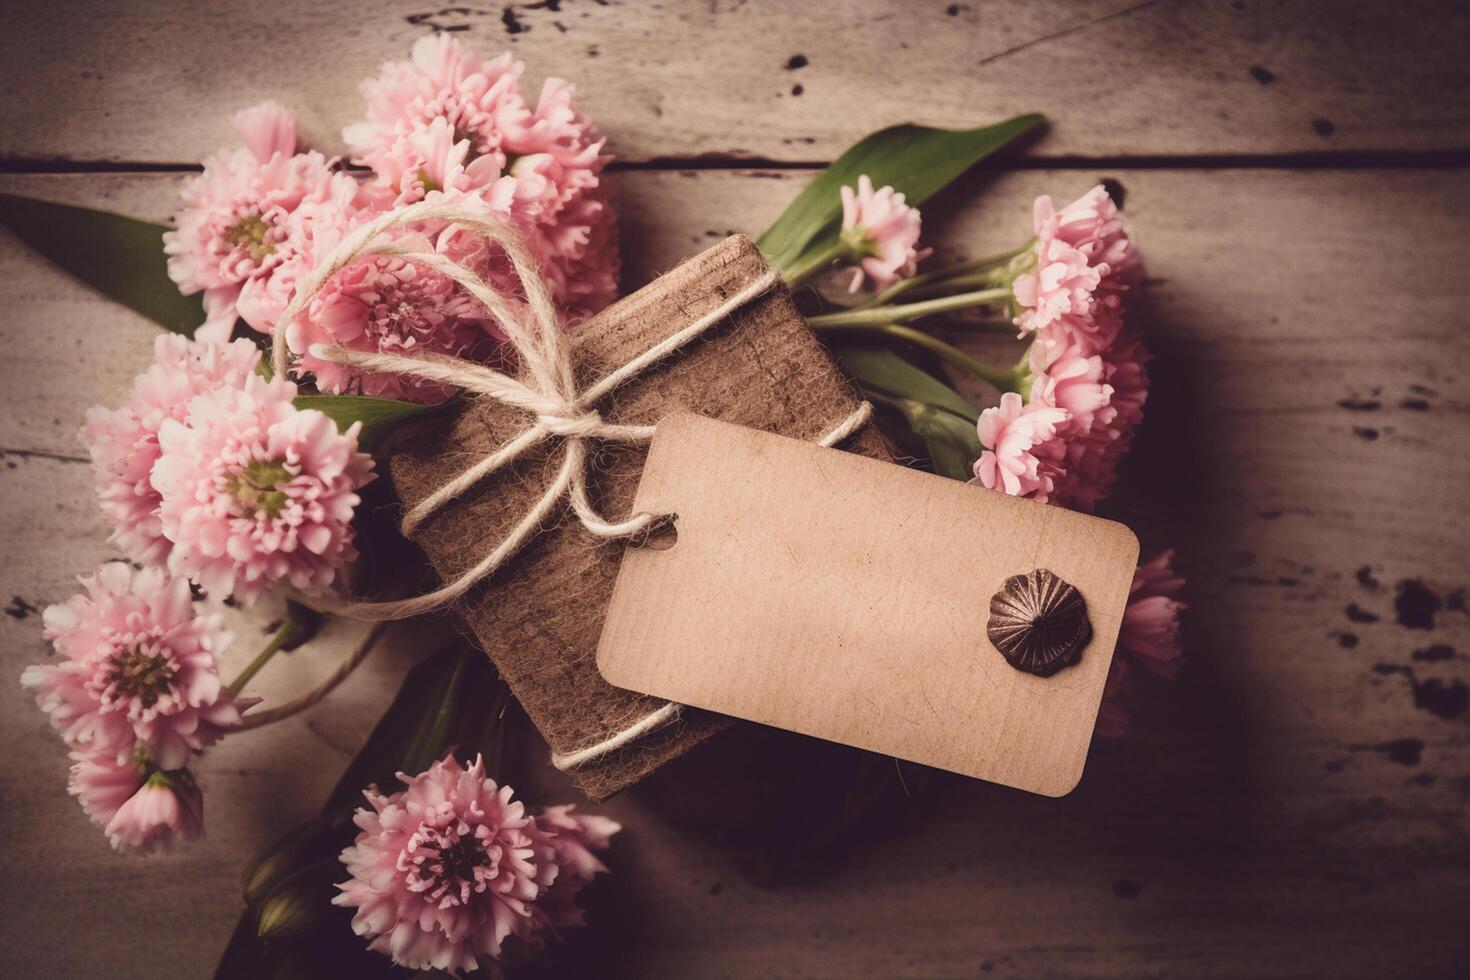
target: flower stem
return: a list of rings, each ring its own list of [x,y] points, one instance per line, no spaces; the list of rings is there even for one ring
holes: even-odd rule
[[[843,325],[843,328],[859,329],[878,333],[908,342],[931,351],[943,359],[975,374],[1002,392],[1015,391],[1018,381],[1016,373],[998,368],[972,357],[955,347],[919,330],[901,324],[879,323]]]
[[[358,645],[330,676],[315,688],[298,698],[269,710],[247,714],[242,720],[238,728],[242,730],[261,727],[283,720],[317,704],[348,677],[362,663],[389,624],[381,621],[370,628]]]
[[[1011,290],[1007,287],[964,293],[915,303],[851,310],[812,317],[806,322],[814,329],[824,329],[854,327],[868,327],[916,319],[923,316],[988,305],[994,305],[1009,298]]]
[[[291,613],[289,608],[281,624],[263,649],[244,669],[225,690],[230,699],[236,697],[244,687],[270,660],[280,650],[293,643],[303,630],[303,626]]]
[[[915,290],[929,292],[928,287],[952,286],[950,280],[973,273],[989,273],[984,279],[977,276],[969,280],[978,285],[996,285],[995,274],[996,267],[1003,265],[1031,249],[1035,243],[1033,238],[1015,249],[935,269],[900,281],[858,305],[855,309],[866,309],[891,303],[896,297]]]
[[[833,262],[847,254],[849,249],[848,245],[839,238],[828,247],[813,253],[797,263],[793,268],[786,272],[785,277],[788,287],[794,288],[825,268]]]

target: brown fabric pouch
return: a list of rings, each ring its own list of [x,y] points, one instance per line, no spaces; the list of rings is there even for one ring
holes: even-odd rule
[[[595,667],[595,652],[625,544],[594,539],[567,511],[533,540],[512,562],[455,606],[554,751],[568,753],[599,742],[662,705],[662,701],[607,685]],[[600,409],[609,422],[646,426],[673,411],[686,410],[804,440],[816,440],[858,408],[859,399],[799,315],[785,287],[777,286],[614,393]],[[751,240],[738,235],[687,261],[579,328],[572,342],[578,377],[584,387],[717,306],[768,269]],[[413,536],[442,580],[452,580],[474,565],[517,523],[546,487],[561,459],[561,440],[554,439],[437,512]],[[531,415],[487,399],[471,402],[446,426],[442,418],[397,440],[388,466],[400,499],[409,507],[531,424]],[[577,786],[593,800],[604,799],[735,722],[726,717],[687,708],[676,722],[571,772]],[[592,457],[595,502],[610,520],[627,515],[640,477],[643,448],[606,445]],[[885,440],[869,425],[844,447],[873,457],[891,459]]]

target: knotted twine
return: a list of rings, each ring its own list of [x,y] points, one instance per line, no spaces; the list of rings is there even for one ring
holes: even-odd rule
[[[280,331],[296,318],[336,272],[361,257],[395,256],[438,272],[461,286],[495,318],[522,365],[524,381],[485,366],[430,352],[411,357],[353,350],[337,345],[312,345],[309,353],[323,360],[370,372],[387,372],[445,384],[525,410],[535,418],[523,431],[440,487],[404,514],[401,531],[408,537],[438,510],[550,438],[562,438],[564,455],[554,478],[521,520],[476,565],[434,591],[408,600],[359,602],[330,597],[321,606],[346,617],[374,621],[403,619],[433,611],[457,600],[512,559],[566,498],[585,529],[597,538],[641,540],[672,516],[638,512],[618,521],[608,521],[594,508],[588,492],[587,440],[646,444],[656,427],[609,424],[593,406],[629,380],[688,344],[782,281],[779,272],[769,269],[716,307],[579,392],[570,351],[553,302],[534,259],[514,229],[480,209],[450,202],[422,202],[394,210],[365,224],[344,239],[298,287],[278,321]],[[438,220],[474,233],[505,252],[525,297],[521,302],[499,291],[474,272],[440,254],[400,241],[378,239],[394,227]],[[570,753],[553,753],[552,763],[567,771],[614,751],[675,720],[683,707],[670,701],[607,738]],[[872,406],[866,402],[817,441],[831,447],[857,432],[871,417]],[[275,342],[271,350],[274,373],[283,378],[290,364],[286,343]]]

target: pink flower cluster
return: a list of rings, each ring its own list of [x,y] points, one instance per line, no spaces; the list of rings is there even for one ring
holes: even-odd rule
[[[354,820],[361,832],[340,857],[350,875],[333,904],[354,908],[353,929],[375,949],[409,969],[476,970],[482,959],[501,960],[509,941],[540,949],[548,932],[583,921],[575,897],[595,875],[608,870],[595,853],[606,849],[620,826],[609,818],[575,813],[572,806],[551,807],[532,817],[509,789],[488,778],[481,759],[467,768],[449,756],[415,777],[399,774],[406,788],[387,796],[372,788],[364,793],[371,808],[358,809]]]
[[[905,195],[888,186],[875,189],[868,175],[861,175],[855,190],[847,185],[840,188],[842,206],[841,239],[855,265],[849,292],[856,292],[867,278],[875,289],[883,289],[916,273],[917,263],[930,252],[918,248],[922,217],[917,209],[906,204]]]
[[[215,656],[230,641],[216,617],[196,614],[188,582],[156,568],[135,569],[115,561],[82,582],[85,592],[44,611],[45,632],[60,658],[57,662],[28,667],[21,677],[73,753],[70,791],[116,847],[150,848],[180,836],[190,840],[202,833],[202,800],[186,763],[240,721],[241,711],[250,705],[231,696],[220,680]]]
[[[1141,277],[1141,268],[1108,194],[1100,185],[1058,212],[1047,196],[1035,201],[1035,268],[1016,277],[1013,289],[1022,311],[1015,322],[1032,341],[1028,356],[1029,377],[1023,385],[1027,398],[1008,392],[997,407],[982,412],[978,430],[984,451],[975,464],[975,483],[1011,494],[1091,510],[1107,492],[1141,418],[1148,387],[1147,354],[1138,332],[1124,327],[1124,299]]]
[[[1174,553],[1168,549],[1137,568],[1118,639],[1118,647],[1104,693],[1095,733],[1107,737],[1116,737],[1128,733],[1130,726],[1127,704],[1133,688],[1132,668],[1141,666],[1166,679],[1173,680],[1178,674],[1181,656],[1180,615],[1187,607],[1178,598],[1186,582],[1173,569]]]
[[[203,343],[168,334],[156,340],[154,364],[136,379],[126,405],[116,409],[92,408],[81,436],[92,458],[95,483],[116,543],[136,562],[167,565],[174,574],[193,580],[218,599],[231,595],[247,601],[282,579],[304,590],[328,586],[339,566],[355,557],[351,523],[359,498],[356,491],[372,479],[372,459],[357,451],[357,424],[342,433],[324,413],[294,407],[295,386],[284,380],[267,381],[254,372],[261,355],[249,342]]]
[[[487,362],[504,356],[494,318],[448,276],[400,255],[360,257],[332,276],[292,324],[278,324],[297,289],[352,230],[389,210],[422,200],[454,201],[511,224],[530,248],[569,326],[592,315],[616,297],[619,262],[615,217],[601,172],[608,161],[602,137],[572,105],[572,86],[558,79],[547,80],[533,108],[518,83],[525,66],[507,54],[488,62],[477,59],[446,33],[420,38],[407,61],[387,64],[362,86],[369,118],[343,130],[356,161],[372,169],[373,178],[361,185],[316,152],[297,153],[296,120],[271,102],[246,111],[233,120],[245,147],[212,156],[185,191],[185,206],[166,240],[170,273],[185,293],[205,292],[208,338],[227,338],[237,315],[259,333],[280,333],[322,391],[373,394],[433,403],[447,396],[442,387],[368,375],[312,356],[314,344],[402,354],[435,352]],[[401,232],[397,246],[446,256],[492,278],[505,259],[465,247],[455,229],[440,225]]]

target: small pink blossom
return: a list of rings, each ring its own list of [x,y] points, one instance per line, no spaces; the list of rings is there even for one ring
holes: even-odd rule
[[[217,617],[196,615],[188,583],[154,567],[136,571],[122,561],[103,565],[92,577],[81,580],[86,591],[44,611],[45,634],[61,657],[57,662],[27,667],[21,679],[68,744],[98,761],[109,758],[120,766],[134,757],[136,746],[141,745],[152,762],[164,769],[182,769],[190,753],[202,750],[239,722],[242,705],[229,696],[218,675],[216,656],[230,641]]]
[[[151,477],[161,497],[160,516],[164,534],[175,544],[168,561],[173,572],[197,581],[211,596],[232,596],[248,601],[283,578],[299,589],[318,590],[330,584],[338,567],[356,557],[351,522],[360,499],[356,491],[372,479],[372,459],[357,450],[358,422],[341,434],[331,418],[315,410],[298,410],[293,404],[295,386],[281,379],[267,381],[255,375],[240,388],[218,389],[193,398],[183,421],[167,419],[158,432],[162,452]]]
[[[104,828],[111,822],[118,811],[145,783],[148,774],[147,765],[131,757],[120,763],[113,753],[75,752],[70,753],[73,761],[68,787],[69,793],[77,799],[93,822]]]
[[[294,154],[296,131],[295,118],[279,106],[269,102],[237,114],[232,121],[245,146],[220,152],[205,160],[203,173],[187,182],[183,191],[184,207],[176,217],[176,228],[163,235],[169,274],[185,295],[203,291],[207,320],[197,333],[200,339],[227,340],[236,318],[238,297],[245,282],[266,275],[299,245],[286,218],[305,202],[327,199],[357,188],[352,178],[335,170],[333,163],[318,153]]]
[[[115,850],[128,847],[145,851],[155,850],[178,840],[195,840],[203,835],[203,802],[201,793],[187,770],[173,772],[153,771],[141,788],[123,803],[103,828]]]
[[[1035,402],[1024,405],[1018,393],[1008,392],[1002,395],[999,405],[981,412],[978,424],[978,434],[984,450],[974,465],[974,483],[1012,495],[1027,497],[1045,502],[1050,498],[1064,472],[1066,446],[1058,436],[1058,429],[1068,423],[1071,417],[1066,410]]]
[[[845,186],[840,189],[843,209],[841,228],[842,239],[857,262],[849,291],[858,291],[866,277],[876,289],[882,289],[916,273],[917,262],[929,253],[917,248],[922,220],[918,210],[905,204],[905,196],[888,186],[875,190],[869,177],[861,175],[856,190]]]
[[[1117,209],[1101,184],[1058,212],[1047,195],[1035,201],[1033,225],[1037,237],[1035,270],[1018,276],[1013,285],[1016,301],[1024,310],[1016,319],[1022,335],[1050,329],[1047,342],[1063,347],[1077,345],[1085,355],[1097,354],[1110,346],[1121,327],[1124,296],[1140,276],[1140,268],[1117,214]]]
[[[601,815],[577,814],[573,805],[546,807],[532,823],[531,835],[539,847],[549,847],[552,861],[559,867],[557,875],[535,904],[536,917],[546,925],[556,927],[584,924],[584,914],[576,899],[582,888],[598,874],[609,871],[595,852],[606,851],[613,835],[622,830],[618,823]],[[538,929],[526,938],[534,945],[539,945],[545,929]]]
[[[341,885],[333,904],[354,908],[353,931],[370,939],[370,948],[391,957],[396,964],[415,969],[436,968],[458,972],[478,969],[481,957],[497,961],[508,937],[530,935],[537,922],[532,905],[555,880],[559,871],[553,847],[537,847],[532,819],[520,801],[512,801],[512,790],[489,779],[479,758],[467,770],[450,756],[416,776],[398,775],[406,788],[387,796],[371,789],[365,794],[371,809],[358,809],[354,819],[361,832],[340,857],[352,877]]]
[[[1177,675],[1181,652],[1179,615],[1187,606],[1176,599],[1186,582],[1173,571],[1173,550],[1166,550],[1137,569],[1123,618],[1118,644],[1140,663],[1161,676],[1171,679]]]
[[[173,333],[156,337],[154,363],[135,380],[127,403],[118,409],[91,408],[80,436],[91,457],[94,482],[101,501],[104,516],[113,529],[111,539],[130,559],[150,565],[164,562],[172,546],[163,535],[158,515],[159,497],[151,482],[151,471],[159,455],[158,431],[165,419],[182,419],[190,400],[197,394],[220,387],[239,387],[253,373],[260,358],[259,350],[244,339],[226,344],[195,343]]]

